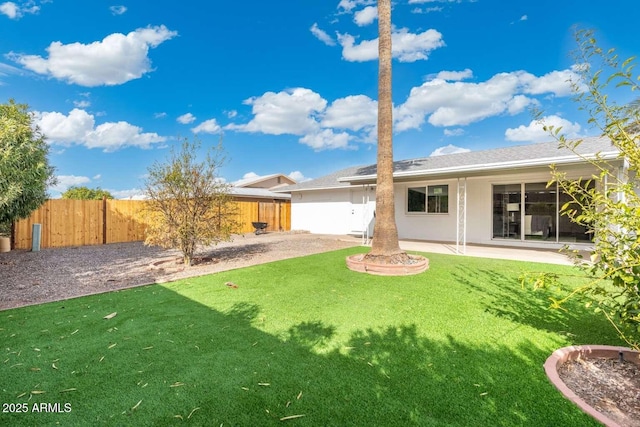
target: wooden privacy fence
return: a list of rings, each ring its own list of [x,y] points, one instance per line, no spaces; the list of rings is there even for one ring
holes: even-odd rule
[[[32,225],[36,223],[41,224],[41,248],[94,245],[145,240],[146,227],[142,213],[144,201],[128,200],[83,200],[53,199],[46,202],[29,217],[14,224],[13,245],[15,249],[30,249],[32,245]],[[290,202],[282,200],[265,201],[255,200],[235,200],[237,207],[238,234],[255,231],[251,223],[257,221],[268,223],[267,231],[289,231],[291,222]]]

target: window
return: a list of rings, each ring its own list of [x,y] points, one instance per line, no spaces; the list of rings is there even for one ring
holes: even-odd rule
[[[425,212],[426,202],[426,194],[425,187],[412,187],[408,189],[408,212]]]
[[[407,212],[412,213],[448,213],[448,185],[434,185],[436,186],[418,187],[409,187],[407,195]]]
[[[439,185],[437,186],[428,186],[428,206],[427,213],[448,213],[448,185]]]

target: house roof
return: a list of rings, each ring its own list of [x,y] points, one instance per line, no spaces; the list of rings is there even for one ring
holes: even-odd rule
[[[255,198],[272,199],[289,199],[291,198],[290,194],[281,193],[277,193],[273,191],[267,189],[259,188],[235,187],[231,187],[230,191],[231,195],[239,197]]]
[[[269,188],[273,188],[289,184],[294,184],[297,182],[288,176],[281,173],[273,174],[240,180],[234,183],[234,187],[242,187],[263,188],[261,184],[270,180],[277,177],[283,178],[285,182],[279,185]]]
[[[557,141],[459,153],[398,161],[394,162],[394,179],[400,181],[448,175],[453,176],[463,176],[486,173],[493,171],[510,170],[552,165],[585,163],[585,158],[593,158],[597,153],[608,160],[618,157],[619,152],[607,138],[599,137],[583,138],[574,153],[567,148],[560,148]],[[347,187],[353,184],[375,183],[377,167],[374,165],[358,166],[341,170],[317,179],[277,189],[276,191],[290,192]]]
[[[342,182],[338,179],[356,174],[361,170],[372,166],[356,166],[343,169],[313,180],[303,182],[293,185],[291,185],[274,189],[274,191],[281,192],[304,191],[324,189],[344,188],[352,186],[347,182]]]

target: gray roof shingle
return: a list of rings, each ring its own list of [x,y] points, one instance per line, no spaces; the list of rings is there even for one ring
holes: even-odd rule
[[[529,163],[533,165],[542,163],[549,164],[567,160],[577,161],[579,157],[566,148],[560,148],[557,141],[548,142],[461,153],[404,160],[394,162],[394,176],[417,176],[421,174],[427,175],[436,171],[451,172],[456,171],[461,173],[469,171],[505,169],[514,164]],[[358,166],[344,169],[317,179],[277,189],[278,192],[286,192],[345,187],[349,187],[350,183],[343,180],[348,177],[352,182],[362,181],[376,176],[376,164],[364,166]],[[593,155],[597,153],[615,155],[618,151],[611,143],[609,139],[601,137],[590,137],[582,139],[576,150],[579,155]]]

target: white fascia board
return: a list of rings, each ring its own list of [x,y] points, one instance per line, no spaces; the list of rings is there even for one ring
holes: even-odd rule
[[[307,192],[312,191],[337,190],[335,189],[353,189],[356,185],[359,186],[366,185],[374,187],[377,185],[374,182],[369,184],[344,185],[340,186],[320,187],[306,188],[302,189],[286,190],[282,190],[278,191],[272,190],[273,191],[281,193]],[[373,177],[375,178],[375,174]],[[341,180],[343,179],[338,179]]]
[[[583,163],[587,160],[595,160],[598,155],[600,159],[609,160],[618,158],[619,151],[594,154],[590,154],[578,156],[574,155],[567,156],[536,159],[534,161],[528,160],[521,160],[509,162],[491,163],[425,170],[398,172],[393,174],[394,178],[421,177],[433,175],[460,173],[466,173],[488,171],[492,171],[504,169],[527,168],[545,166],[553,164],[557,165],[568,164],[578,164]],[[339,182],[350,182],[369,181],[376,178],[376,173],[364,176],[354,176],[337,178]]]
[[[278,190],[276,191],[272,190],[272,191],[280,193],[292,193],[297,192],[318,191],[326,190],[343,189],[347,189],[351,187],[347,185],[342,185],[344,186],[335,186],[321,187],[305,188],[301,189],[285,190]]]

